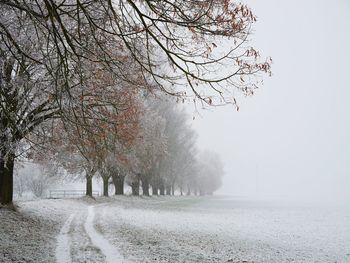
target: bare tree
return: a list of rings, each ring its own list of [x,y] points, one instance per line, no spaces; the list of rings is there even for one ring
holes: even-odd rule
[[[201,151],[198,156],[198,173],[197,180],[199,191],[201,195],[211,195],[218,189],[219,189],[222,183],[222,179],[224,172],[223,165],[219,155],[213,152],[205,150],[207,151]]]
[[[189,171],[192,162],[194,158],[195,150],[196,135],[188,123],[189,117],[185,110],[173,100],[169,100],[161,99],[158,103],[157,109],[165,120],[165,124],[164,135],[166,139],[166,153],[159,157],[158,164],[154,172],[155,176],[153,184],[158,185],[158,188],[163,187],[167,195],[174,194],[176,187],[181,188],[183,179],[182,179],[185,175],[187,170]]]
[[[36,176],[32,176],[28,177],[29,188],[36,197],[42,197],[47,189],[48,189],[50,182],[47,176],[39,175],[34,175]]]
[[[13,175],[14,159],[22,153],[18,146],[26,140],[29,145],[33,145],[29,137],[48,121],[57,118],[63,119],[83,128],[88,128],[83,119],[102,119],[96,115],[95,107],[114,105],[116,94],[122,84],[122,78],[116,79],[116,74],[108,74],[97,65],[85,59],[85,64],[81,61],[77,63],[69,57],[69,68],[61,68],[58,57],[62,56],[62,50],[47,46],[43,47],[44,42],[52,37],[49,33],[46,35],[36,27],[37,23],[31,25],[32,16],[24,11],[11,7],[11,3],[3,0],[0,4],[0,9],[3,15],[0,19],[0,36],[2,40],[0,44],[0,134],[0,203],[11,203],[13,192]],[[126,63],[126,56],[119,55],[120,63]],[[140,74],[133,73],[129,79],[130,84],[133,78],[137,78]],[[139,79],[138,83],[141,87],[143,80]],[[130,67],[130,70],[123,72],[130,72],[135,67]],[[113,85],[117,80],[120,86]],[[99,51],[95,50],[94,55],[98,55]]]
[[[158,163],[160,156],[164,155],[166,151],[166,140],[164,132],[165,124],[166,120],[161,115],[159,111],[155,107],[156,101],[152,98],[148,98],[144,104],[143,114],[140,121],[140,131],[132,150],[130,157],[132,161],[131,162],[130,170],[133,171],[134,185],[134,190],[138,187],[140,180],[142,184],[143,195],[149,196],[149,188],[154,174],[154,170]]]

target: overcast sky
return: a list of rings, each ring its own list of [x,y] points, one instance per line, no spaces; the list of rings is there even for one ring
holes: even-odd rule
[[[219,193],[236,195],[291,196],[298,198],[315,198],[324,197],[336,200],[350,200],[350,50],[350,3],[346,0],[324,1],[310,0],[306,1],[254,0],[246,0],[259,19],[254,28],[253,44],[262,54],[273,58],[273,77],[265,79],[265,84],[253,97],[240,99],[240,112],[234,112],[231,107],[219,108],[202,113],[202,118],[196,118],[194,125],[199,135],[199,147],[212,149],[220,153],[224,162],[226,174],[223,187]]]

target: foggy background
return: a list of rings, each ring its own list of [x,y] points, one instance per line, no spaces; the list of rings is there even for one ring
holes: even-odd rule
[[[274,0],[256,1],[245,1],[258,17],[252,37],[252,45],[258,49],[263,56],[271,56],[273,60],[273,76],[265,79],[265,83],[253,97],[245,98],[239,97],[240,112],[236,112],[232,107],[216,108],[212,110],[200,111],[201,117],[196,117],[193,124],[199,135],[198,145],[202,148],[212,149],[220,153],[224,163],[226,173],[223,186],[218,193],[240,196],[257,196],[267,198],[279,198],[295,200],[317,200],[340,203],[350,203],[350,122],[349,118],[350,108],[350,87],[349,83],[350,75],[350,15],[350,4],[347,0],[325,1],[282,1]]]

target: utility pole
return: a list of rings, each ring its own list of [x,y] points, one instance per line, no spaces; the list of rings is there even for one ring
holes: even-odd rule
[[[255,180],[255,189],[256,187],[255,191],[258,196],[259,190],[259,172],[258,165],[256,165],[256,169],[255,173],[256,171]]]

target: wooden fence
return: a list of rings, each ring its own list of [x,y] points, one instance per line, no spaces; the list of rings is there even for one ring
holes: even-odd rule
[[[75,198],[82,197],[86,195],[86,191],[84,190],[50,190],[49,193],[49,198],[52,199],[71,198]],[[98,197],[99,196],[99,192],[97,191],[93,191],[92,194],[94,197]]]

